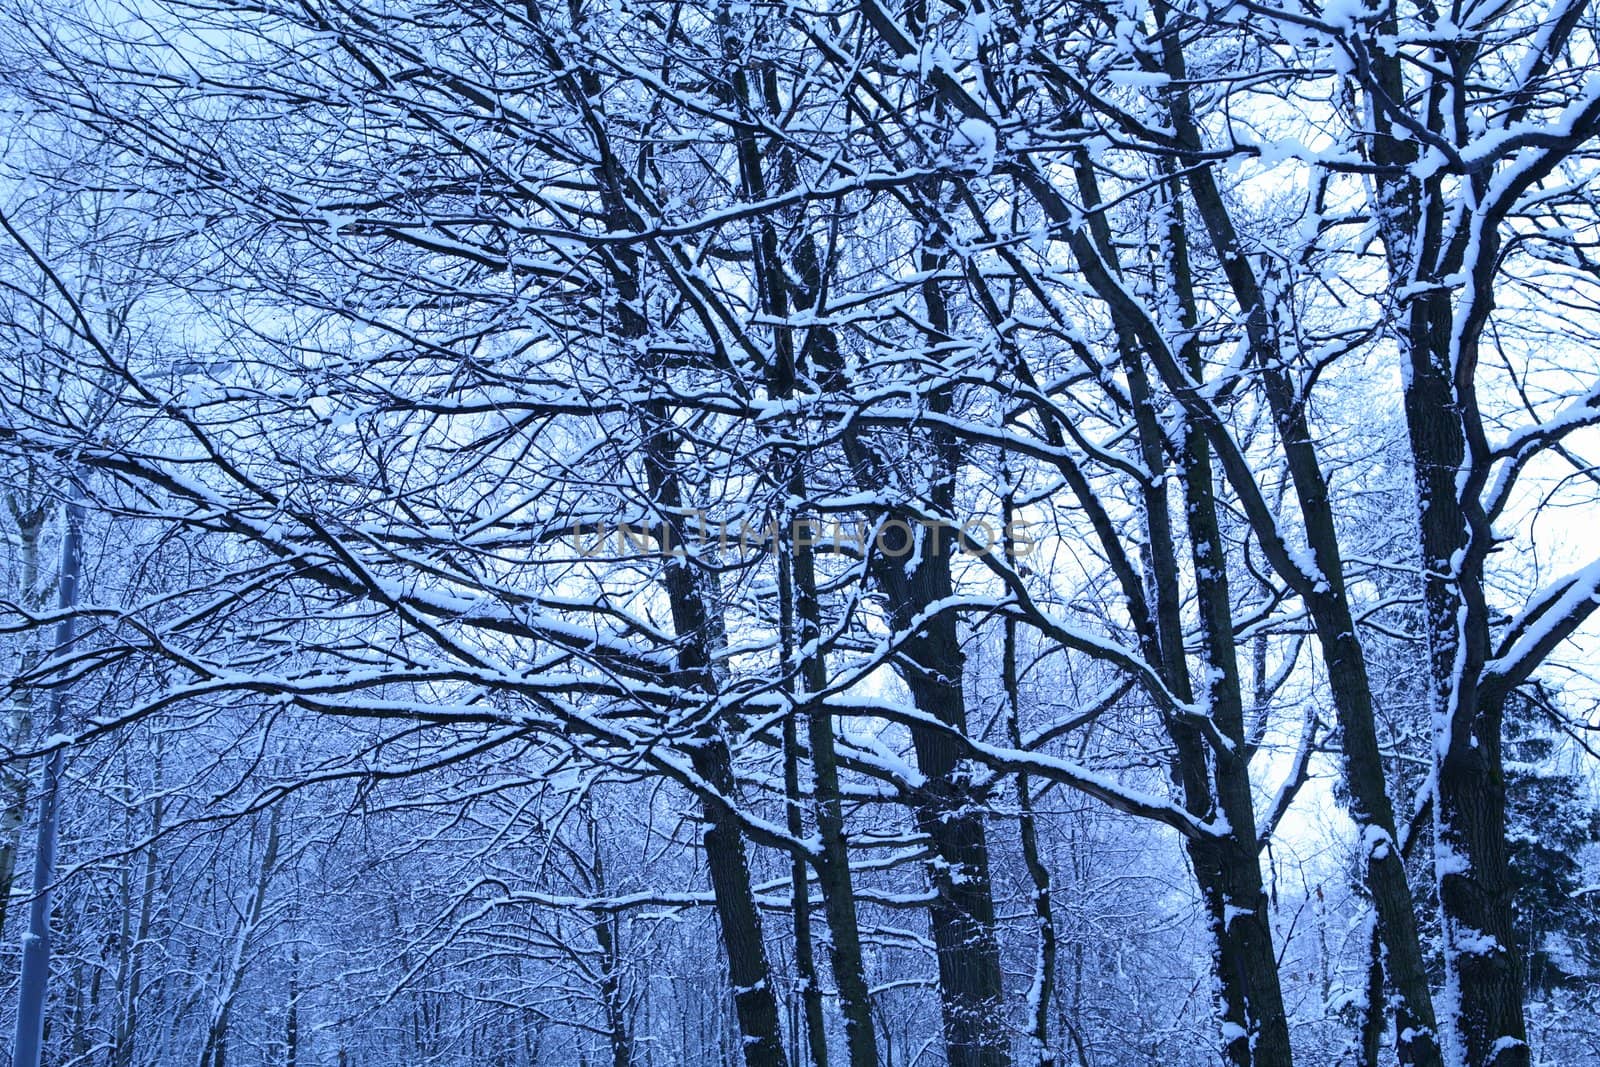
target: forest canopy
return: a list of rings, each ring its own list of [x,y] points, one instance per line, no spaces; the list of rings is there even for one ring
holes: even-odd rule
[[[1439,5],[1396,0],[861,0],[816,4],[631,0],[1,0],[0,481],[7,562],[0,604],[0,1005],[15,1065],[171,1065],[1078,1067],[1322,1064],[1491,1067],[1600,1063],[1600,695],[1596,687],[1600,492],[1600,14],[1584,0]]]

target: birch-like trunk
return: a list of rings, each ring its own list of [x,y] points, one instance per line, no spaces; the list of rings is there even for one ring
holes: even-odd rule
[[[4,936],[15,876],[29,791],[28,767],[17,760],[0,760],[0,939]],[[18,542],[17,598],[19,603],[32,607],[38,598],[39,568],[39,538],[49,510],[41,507],[22,507],[13,496],[6,501],[16,527]],[[15,695],[0,724],[0,752],[9,753],[27,745],[32,731],[33,691],[25,687]],[[37,661],[37,649],[29,645],[20,657],[19,673],[26,674]]]
[[[59,743],[47,760],[39,801],[37,842],[35,850],[29,928],[24,945],[13,1050],[13,1067],[39,1067],[41,1062],[51,947],[50,919],[65,750]],[[62,617],[55,628],[52,655],[62,656],[68,653],[75,641],[76,621],[70,610],[76,607],[82,559],[83,507],[79,487],[74,483],[65,511],[57,601]],[[65,692],[58,684],[49,691],[47,716],[50,735],[59,738],[65,722]]]

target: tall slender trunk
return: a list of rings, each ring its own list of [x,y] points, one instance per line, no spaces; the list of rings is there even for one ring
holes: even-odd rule
[[[935,896],[929,915],[938,958],[947,1055],[951,1067],[1007,1067],[1011,1063],[984,816],[971,797],[957,742],[944,732],[921,728],[910,731],[919,769],[927,781],[916,801],[915,815],[919,830],[930,838],[935,858],[930,870]],[[904,645],[904,678],[916,708],[964,736],[968,731],[963,660],[955,616],[944,612],[925,622],[919,619],[928,607],[953,595],[950,561],[957,548],[954,528],[924,528],[916,538],[909,564],[881,553],[874,556],[875,576],[892,598],[894,630],[911,635]],[[935,276],[949,255],[937,217],[924,218],[920,268],[928,278],[921,288],[925,311],[934,335],[947,338],[952,327],[943,292]],[[931,476],[925,492],[935,514],[956,519],[955,483],[960,463],[959,445],[950,433],[935,429],[927,434]],[[947,415],[954,401],[950,388],[940,385],[928,398],[929,409]]]
[[[829,1061],[823,999],[814,956],[809,891],[809,867],[804,856],[797,852],[791,856],[791,894],[797,976],[799,980],[803,1028],[812,1067],[828,1067]],[[785,770],[786,825],[790,835],[798,840],[805,837],[803,805],[800,782],[800,746],[795,715],[789,715],[783,721],[783,735]]]
[[[750,876],[743,835],[731,804],[737,792],[732,757],[720,721],[705,722],[685,744],[693,772],[711,788],[698,796],[705,825],[703,844],[728,965],[745,1067],[786,1067],[780,1017]],[[620,233],[637,232],[645,227],[632,208],[631,181],[611,146],[609,128],[603,110],[604,88],[593,68],[570,67],[547,36],[546,55],[594,143],[596,161],[592,171],[609,230]],[[677,557],[665,560],[663,582],[679,648],[677,659],[688,693],[707,699],[717,692],[712,660],[720,632],[720,618],[713,619],[714,590],[701,581],[692,562]],[[673,423],[665,401],[651,401],[640,411],[645,442],[642,453],[648,499],[666,516],[683,516],[686,500],[675,469]],[[625,352],[636,358],[651,330],[640,303],[639,256],[631,247],[617,246],[603,254],[614,291],[606,309]],[[680,529],[662,533],[661,543],[685,544]],[[576,28],[581,28],[583,14],[576,3],[570,6]],[[659,370],[641,365],[634,369],[646,379]],[[538,10],[530,5],[529,18],[539,25]]]
[[[815,860],[831,939],[830,961],[844,1021],[846,1043],[852,1067],[876,1067],[878,1060],[875,1030],[852,885],[831,713],[809,694],[820,693],[828,684],[826,658],[820,646],[822,628],[811,540],[796,509],[785,509],[777,556],[782,607],[798,655],[799,709],[806,713],[814,792],[814,807],[821,848]],[[787,278],[794,272],[781,254],[773,218],[763,216],[756,226],[757,279],[762,305],[774,324],[773,344],[766,386],[776,400],[794,396],[799,368],[793,331],[785,322],[797,302]],[[769,195],[767,176],[755,137],[747,131],[738,138],[741,176],[749,199],[759,202]],[[777,476],[791,501],[804,501],[807,493],[806,471],[800,455],[785,450],[776,456]],[[781,107],[775,73],[768,67],[760,95],[767,112],[776,119]],[[742,102],[751,96],[747,76],[731,55],[733,95]],[[779,185],[794,184],[790,155],[781,148],[776,151]]]
[[[1185,431],[1180,455],[1197,606],[1204,642],[1201,670],[1212,720],[1223,741],[1209,745],[1217,808],[1229,828],[1226,837],[1212,845],[1221,910],[1219,940],[1226,948],[1222,965],[1228,981],[1241,988],[1248,1013],[1245,1039],[1249,1061],[1261,1065],[1288,1065],[1293,1057],[1263,879],[1249,768],[1249,757],[1226,552],[1219,521],[1210,445],[1202,433]],[[1178,298],[1180,322],[1188,339],[1181,350],[1191,379],[1203,381],[1204,367],[1196,338],[1199,321],[1187,232],[1182,219],[1181,188],[1167,161],[1167,251]]]
[[[1037,939],[1033,976],[1028,995],[1029,1014],[1027,1031],[1035,1067],[1056,1067],[1057,1060],[1050,1044],[1049,1012],[1055,994],[1057,961],[1057,935],[1052,908],[1052,891],[1049,871],[1041,856],[1028,774],[1018,773],[1015,784],[1019,811],[1018,825],[1024,863],[1032,886],[1032,901]],[[1017,657],[1017,621],[1009,616],[1003,625],[1002,674],[1008,730],[1013,747],[1022,748],[1020,680]],[[1015,519],[1015,494],[1010,470],[1002,460],[1001,478],[1003,485],[1003,528],[1010,530]]]
[[[947,1060],[952,1067],[1008,1067],[1010,1056],[986,837],[981,811],[972,803],[960,757],[960,744],[939,728],[913,727],[910,732],[918,767],[927,782],[912,799],[916,827],[928,838],[934,858],[929,873],[935,895],[928,914],[935,944]],[[956,533],[946,525],[924,528],[903,551],[871,553],[868,565],[873,579],[890,602],[890,626],[906,636],[897,665],[918,711],[964,735],[967,731],[963,660],[955,620],[948,613],[923,621],[925,608],[952,595],[950,560]],[[926,495],[937,515],[954,517],[957,444],[947,432],[928,433],[927,450],[933,472]],[[823,388],[843,393],[849,386],[835,335],[821,326],[810,329],[806,353]],[[877,485],[892,484],[891,468],[863,436],[851,430],[842,444],[858,479]],[[820,259],[811,240],[802,240],[795,247],[796,303],[814,311],[822,285]],[[948,316],[936,282],[923,287],[930,320],[940,332],[949,329]],[[952,402],[948,389],[938,389],[929,403],[947,413]],[[918,517],[892,511],[887,517],[914,531]]]
[[[299,1056],[300,1035],[299,1012],[300,991],[299,987],[300,973],[300,961],[298,941],[291,950],[290,968],[287,986],[287,999],[285,1025],[285,1067],[297,1067]]]
[[[782,1067],[786,1063],[777,1002],[751,882],[743,835],[731,805],[738,795],[732,757],[721,721],[706,721],[685,744],[694,773],[712,788],[699,796],[706,827],[703,840],[728,965],[746,1067]],[[688,693],[711,699],[717,691],[712,654],[722,643],[714,591],[701,581],[689,559],[674,555],[664,561],[663,581],[679,647],[677,659]],[[647,404],[643,458],[649,496],[665,515],[682,515],[686,504],[674,465],[671,420],[663,402]],[[684,544],[682,531],[662,532],[662,543]]]
[[[1344,579],[1342,557],[1326,479],[1312,439],[1304,403],[1285,367],[1270,318],[1268,297],[1245,254],[1225,201],[1209,167],[1189,168],[1184,181],[1235,299],[1244,314],[1248,339],[1300,509],[1315,574],[1301,575],[1294,560],[1275,561],[1305,601],[1319,639],[1342,735],[1346,782],[1351,794],[1351,815],[1362,833],[1367,883],[1375,903],[1386,951],[1387,973],[1396,994],[1396,1046],[1401,1063],[1429,1067],[1442,1063],[1436,1019],[1415,919],[1415,902],[1398,849],[1397,826],[1377,742],[1372,689]],[[1178,141],[1183,150],[1199,155],[1204,149],[1186,89],[1174,88],[1166,97]],[[1188,84],[1179,35],[1168,31],[1162,37],[1164,68],[1176,87]],[[1192,388],[1178,368],[1170,368],[1174,392],[1187,393]],[[1278,538],[1276,529],[1260,530],[1263,541]],[[1213,422],[1204,426],[1209,433],[1227,433]]]
[[[618,912],[598,907],[591,914],[592,926],[600,956],[599,981],[600,999],[605,1018],[607,1039],[610,1048],[612,1067],[633,1067],[634,1049],[625,993],[622,981],[620,924]],[[603,898],[607,890],[604,846],[592,808],[586,800],[581,806],[587,823],[588,843],[592,864],[589,871],[588,890],[594,897]]]
[[[1451,218],[1451,196],[1441,175],[1419,176],[1408,169],[1420,153],[1413,134],[1392,128],[1386,115],[1374,113],[1373,159],[1391,170],[1379,183],[1375,216],[1381,224],[1393,286],[1418,291],[1401,305],[1401,357],[1406,364],[1404,405],[1419,509],[1418,523],[1433,710],[1435,856],[1450,1029],[1444,1034],[1453,1056],[1474,1067],[1524,1067],[1530,1060],[1525,1014],[1526,959],[1517,941],[1506,829],[1505,783],[1501,742],[1506,688],[1484,674],[1491,647],[1491,620],[1484,587],[1484,562],[1497,541],[1481,502],[1494,464],[1477,406],[1475,382],[1479,340],[1493,309],[1494,282],[1502,243],[1496,219],[1482,218],[1478,209],[1492,200],[1488,170],[1458,180],[1470,186],[1469,209]],[[1467,38],[1439,51],[1440,66],[1418,98],[1422,125],[1445,140],[1461,136],[1455,113],[1469,92],[1462,76],[1479,44]],[[1375,66],[1373,74],[1385,91],[1408,88],[1399,56],[1385,56]],[[1574,24],[1565,17],[1563,27],[1551,26],[1552,41],[1564,38]],[[1391,8],[1379,32],[1389,32],[1396,22]]]
[[[1197,611],[1204,642],[1204,704],[1211,709],[1207,730],[1177,715],[1166,720],[1175,756],[1171,772],[1186,809],[1200,819],[1222,816],[1228,833],[1218,837],[1185,842],[1207,918],[1225,1057],[1233,1064],[1287,1064],[1293,1059],[1260,866],[1225,549],[1218,522],[1210,442],[1179,418],[1172,436],[1164,428],[1134,328],[1114,315],[1116,342],[1128,388],[1140,464],[1147,474],[1139,484],[1146,537],[1145,560],[1149,600],[1140,592],[1126,564],[1118,568],[1143,652],[1157,668],[1173,696],[1187,704],[1195,700],[1195,685],[1187,662],[1177,541],[1167,488],[1168,452],[1176,459],[1193,564]],[[1195,338],[1198,315],[1178,184],[1170,175],[1165,185],[1164,260],[1158,265],[1173,285],[1185,342],[1179,353],[1188,375],[1198,380],[1204,368]],[[1100,211],[1090,215],[1089,233],[1109,271],[1121,272],[1109,225]],[[1094,170],[1081,155],[1073,167],[1080,194],[1090,207],[1103,203]]]
[[[610,1044],[612,1067],[633,1067],[634,1058],[633,1045],[627,1017],[625,996],[622,986],[618,920],[617,913],[598,910],[593,914],[594,930],[600,954],[600,992],[606,1019],[607,1037]],[[591,847],[593,851],[593,891],[602,897],[605,892],[605,878],[599,838],[592,820],[590,826]]]
[[[816,698],[805,700],[811,753],[817,824],[822,847],[817,866],[832,941],[830,957],[845,1023],[846,1043],[852,1067],[875,1067],[878,1062],[875,1031],[855,906],[831,713]],[[780,552],[780,565],[791,564],[796,609],[797,639],[802,652],[802,677],[807,694],[821,693],[828,681],[823,655],[817,646],[821,639],[820,615],[811,550],[805,538],[791,538],[790,552]],[[803,493],[803,478],[797,467],[790,491]]]
[[[28,771],[25,765],[10,759],[0,762],[0,939],[4,936],[11,894],[14,884],[29,789]],[[32,607],[38,594],[39,572],[38,552],[39,538],[49,510],[43,507],[22,507],[13,496],[6,500],[18,534],[18,566],[16,595],[19,603]],[[32,730],[33,691],[26,687],[14,695],[0,730],[0,752],[9,752],[27,745]],[[31,644],[21,656],[19,673],[27,673],[37,660],[37,651]]]
[[[126,980],[118,983],[124,995],[119,1022],[115,1032],[112,1054],[113,1067],[131,1067],[139,1032],[139,1013],[143,990],[145,946],[149,940],[157,891],[158,867],[157,843],[163,828],[164,802],[162,797],[163,743],[160,731],[155,734],[153,754],[154,795],[151,801],[150,842],[144,851],[144,869],[138,907],[138,916],[122,949],[127,969]]]
[[[267,833],[254,886],[235,935],[231,952],[224,964],[222,979],[199,1061],[200,1067],[225,1067],[233,1004],[242,988],[250,960],[250,952],[260,930],[272,881],[277,869],[281,843],[282,805],[274,805],[268,816]]]
[[[632,1067],[634,1061],[632,1041],[629,1032],[619,975],[617,971],[618,961],[616,949],[616,915],[604,915],[596,918],[596,936],[601,952],[601,994],[606,1016],[607,1038],[610,1046],[612,1067]]]
[[[1483,564],[1495,538],[1481,509],[1462,503],[1473,500],[1472,487],[1482,485],[1490,462],[1469,452],[1463,421],[1473,417],[1457,366],[1475,361],[1475,339],[1455,333],[1456,312],[1446,296],[1415,301],[1409,334],[1411,365],[1405,400],[1419,500],[1426,616],[1433,687],[1435,755],[1435,851],[1448,995],[1456,999],[1455,1036],[1470,1067],[1524,1067],[1530,1058],[1523,1004],[1526,994],[1526,956],[1518,944],[1514,904],[1515,889],[1506,841],[1506,792],[1502,746],[1505,689],[1482,683],[1491,648],[1490,613],[1483,587]],[[1479,254],[1493,258],[1492,246]]]
[[[928,836],[935,856],[930,872],[935,895],[929,915],[938,958],[947,1059],[951,1067],[1010,1067],[1011,1058],[986,830],[982,811],[971,794],[956,742],[944,732],[917,728],[910,731],[918,766],[927,781],[913,812],[920,831]],[[968,731],[963,659],[954,615],[943,613],[927,623],[905,644],[903,676],[917,709],[965,736]],[[914,617],[953,594],[950,560],[955,553],[956,530],[933,528],[920,535],[908,569],[905,561],[876,555],[874,575],[894,600],[893,619],[897,632],[911,631]],[[920,232],[917,239],[922,298],[929,338],[936,344],[951,338],[951,316],[938,275],[952,259],[944,197],[950,188],[941,178],[916,182]],[[925,494],[935,515],[957,521],[955,489],[962,449],[954,434],[934,427],[926,433],[930,475]],[[931,15],[927,0],[912,0],[902,9],[913,40],[923,37]],[[931,390],[925,401],[934,413],[949,414],[955,401],[952,388],[944,384]],[[930,123],[943,125],[950,102],[935,92],[919,103]]]
[[[14,1067],[39,1067],[42,1056],[51,947],[50,915],[61,798],[60,788],[64,763],[64,749],[58,746],[46,762],[39,802],[38,829],[34,860],[29,930],[23,952],[12,1063]],[[55,629],[53,655],[61,656],[69,653],[76,634],[75,616],[66,613],[76,606],[82,556],[83,507],[80,487],[74,482],[66,505],[57,601],[62,617]],[[51,736],[60,735],[64,724],[65,693],[59,684],[49,691],[47,715]]]

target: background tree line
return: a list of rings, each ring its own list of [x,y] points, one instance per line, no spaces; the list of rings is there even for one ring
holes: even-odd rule
[[[10,4],[4,48],[8,109],[0,438],[11,526],[4,830],[5,940],[16,944],[46,767],[64,756],[46,1057],[60,1063],[916,1064],[1524,1064],[1594,1057],[1594,629],[1600,566],[1584,536],[1597,485],[1593,146],[1600,124],[1595,15],[1587,5],[978,4],[382,3],[165,0],[137,5]],[[57,608],[53,559],[70,497],[82,497],[82,591]],[[707,520],[724,529],[868,530],[870,537],[701,538]],[[976,551],[962,528],[1029,529],[1032,552]],[[650,537],[579,546],[585,530],[626,528]],[[60,729],[35,714],[50,693],[67,700]]]

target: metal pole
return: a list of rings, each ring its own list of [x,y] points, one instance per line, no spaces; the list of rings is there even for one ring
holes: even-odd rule
[[[50,895],[58,834],[59,790],[64,760],[64,747],[59,742],[64,715],[65,696],[62,685],[51,688],[47,703],[50,740],[55,746],[46,766],[40,802],[37,845],[34,860],[29,928],[24,940],[13,1067],[40,1067],[50,960]],[[76,637],[75,618],[70,612],[76,605],[81,562],[81,533],[83,510],[81,489],[74,480],[66,508],[66,525],[61,546],[58,607],[64,613],[55,628],[54,655],[64,655]]]

